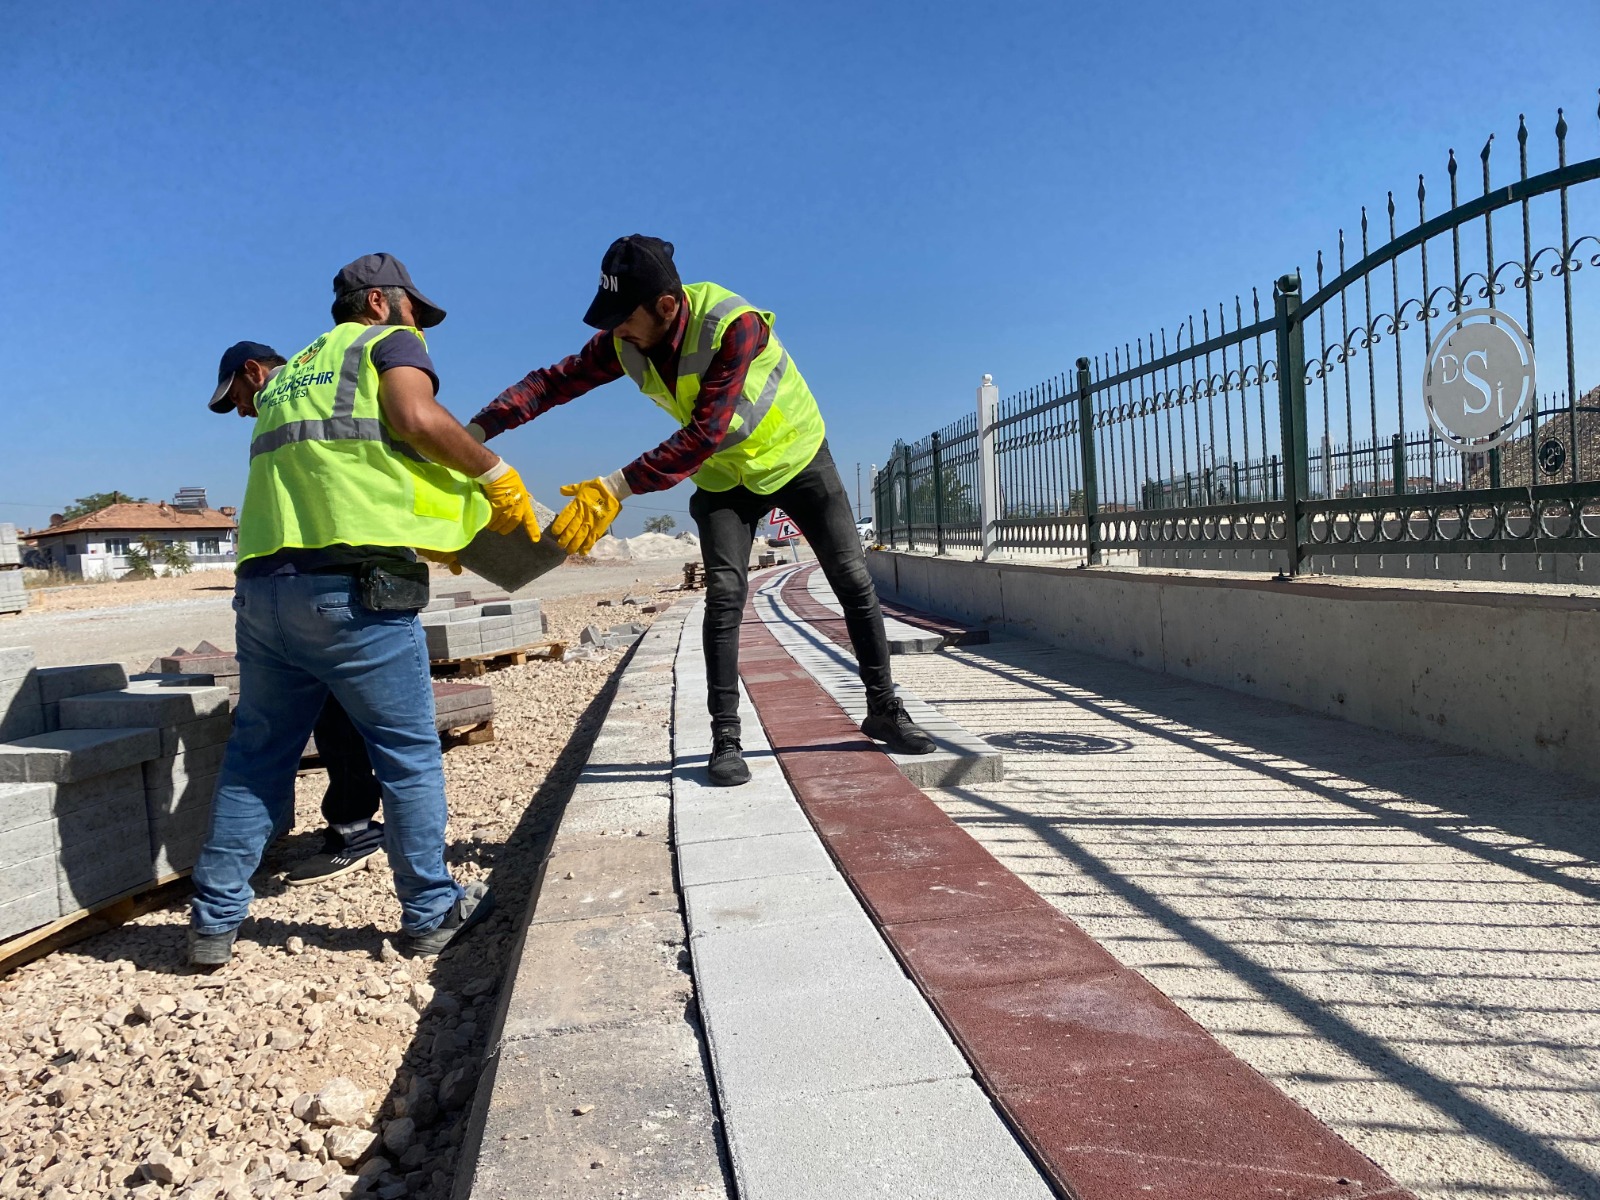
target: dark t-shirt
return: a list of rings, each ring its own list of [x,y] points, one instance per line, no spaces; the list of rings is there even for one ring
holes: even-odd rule
[[[290,548],[249,560],[238,567],[237,575],[248,578],[282,574],[328,573],[333,572],[354,574],[369,563],[415,562],[416,556],[408,547],[335,545],[313,549]],[[403,332],[385,336],[371,349],[372,362],[379,374],[399,366],[415,367],[427,373],[437,394],[439,383],[434,365],[420,338]]]

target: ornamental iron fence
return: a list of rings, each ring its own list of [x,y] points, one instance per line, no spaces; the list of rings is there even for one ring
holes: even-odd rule
[[[1427,181],[1417,178],[1414,226],[1400,232],[1401,206],[1391,192],[1377,221],[1364,207],[1356,231],[1339,231],[1333,256],[1316,255],[1308,291],[1299,271],[1193,317],[1077,362],[1075,368],[1000,401],[985,387],[976,413],[912,444],[899,443],[874,485],[879,540],[907,549],[1042,552],[1100,561],[1103,550],[1270,550],[1291,575],[1311,555],[1394,552],[1430,554],[1589,552],[1600,548],[1600,387],[1594,387],[1600,296],[1574,294],[1584,266],[1600,268],[1600,237],[1573,233],[1577,221],[1600,218],[1600,190],[1582,187],[1600,177],[1600,156],[1569,163],[1569,126],[1558,109],[1552,168],[1530,175],[1528,127],[1518,118],[1515,178],[1492,182],[1493,136],[1482,146],[1477,194],[1463,200],[1461,169],[1452,149],[1447,159],[1448,206],[1430,217]],[[1530,403],[1495,449],[1462,454],[1429,417],[1422,380],[1436,338],[1461,316],[1520,326],[1537,352],[1538,380],[1552,387]]]

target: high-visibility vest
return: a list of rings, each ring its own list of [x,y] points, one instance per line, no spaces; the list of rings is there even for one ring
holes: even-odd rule
[[[811,462],[825,437],[825,426],[814,396],[773,329],[775,317],[728,290],[710,282],[684,285],[689,314],[683,338],[676,388],[670,390],[644,352],[618,337],[613,339],[622,367],[641,390],[683,426],[688,426],[700,390],[701,376],[710,363],[732,318],[754,311],[769,329],[767,344],[749,368],[733,419],[718,448],[692,477],[699,488],[722,492],[741,485],[759,494],[770,494],[783,486]]]
[[[477,482],[427,459],[389,430],[378,399],[379,375],[371,360],[372,348],[385,337],[423,337],[416,328],[342,323],[291,358],[258,395],[247,486],[239,522],[239,562],[287,548],[319,548],[341,543],[455,551],[466,545],[489,521],[490,506]]]

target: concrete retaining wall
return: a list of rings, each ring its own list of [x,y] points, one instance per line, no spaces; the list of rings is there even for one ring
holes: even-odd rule
[[[1384,730],[1417,735],[1540,767],[1600,779],[1600,739],[1592,735],[1600,683],[1600,600],[1576,597],[1227,578],[1101,569],[1078,570],[933,558],[875,550],[867,560],[882,595],[909,605],[1300,706]]]

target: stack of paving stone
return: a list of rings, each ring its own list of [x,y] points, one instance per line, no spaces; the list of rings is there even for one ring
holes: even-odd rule
[[[118,666],[36,670],[31,649],[0,649],[0,697],[5,697],[0,730],[0,937],[8,937],[137,888],[153,880],[144,765],[162,754],[162,731],[147,722],[93,723],[72,708],[87,699],[81,691],[127,680]]]
[[[205,836],[211,804],[232,724],[230,697],[226,686],[168,686],[166,680],[136,680],[123,689],[81,695],[60,701],[62,730],[146,728],[157,733],[156,749],[141,766],[140,785],[147,845],[146,864],[152,878],[163,879],[192,867]]]
[[[170,655],[160,657],[150,664],[149,670],[151,674],[208,676],[218,685],[227,687],[231,697],[237,700],[240,688],[240,670],[238,660],[233,653],[215,646],[208,641],[202,641],[192,650],[177,649]]]
[[[23,586],[23,577],[21,569],[21,553],[16,527],[11,524],[0,524],[0,613],[20,611],[27,607],[28,599]]]
[[[519,600],[507,599],[456,605],[453,597],[441,597],[423,610],[420,616],[431,660],[456,659],[503,653],[530,645],[540,640],[545,629],[539,600],[532,598]]]

